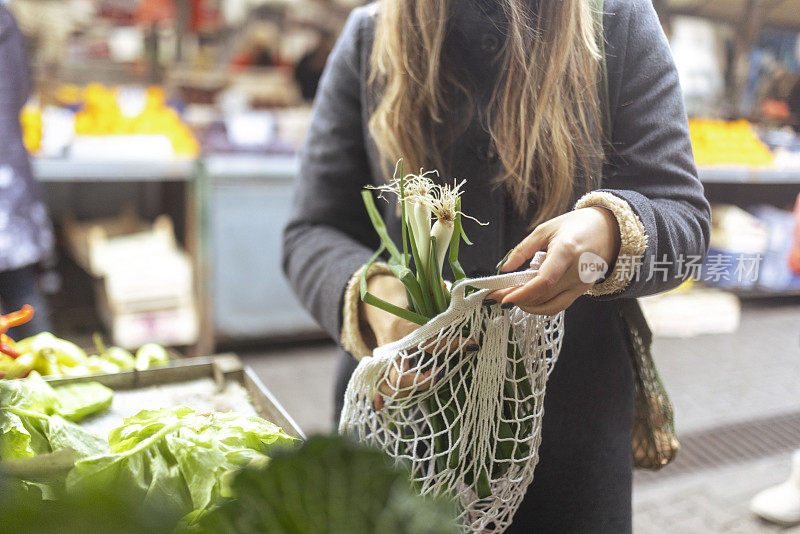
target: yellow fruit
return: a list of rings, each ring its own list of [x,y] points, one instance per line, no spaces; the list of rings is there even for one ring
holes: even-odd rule
[[[696,163],[700,166],[716,166],[729,165],[753,167],[763,167],[772,165],[774,157],[767,146],[759,140],[749,121],[741,120],[729,122],[710,119],[690,119],[689,124],[690,132]]]
[[[23,132],[23,142],[28,152],[33,153],[37,152],[41,146],[42,132],[43,125],[42,122],[42,114],[41,109],[37,106],[25,105],[20,114],[20,121]]]
[[[73,105],[78,104],[83,100],[82,95],[82,91],[79,86],[71,84],[61,84],[57,89],[55,94],[56,98],[61,104],[68,105]]]
[[[84,104],[83,109],[75,116],[75,130],[77,134],[85,135],[146,134],[155,135],[160,134],[168,137],[172,143],[175,153],[179,155],[195,156],[199,154],[199,146],[191,130],[182,121],[179,114],[172,108],[166,105],[167,95],[163,88],[156,86],[151,86],[146,89],[145,106],[141,113],[134,117],[125,117],[118,106],[116,89],[93,83],[86,86],[82,92]]]

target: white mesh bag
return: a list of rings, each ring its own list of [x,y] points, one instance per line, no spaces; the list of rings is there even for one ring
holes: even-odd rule
[[[485,306],[482,301],[490,291],[524,284],[535,276],[537,260],[529,271],[461,281],[453,287],[451,304],[447,310],[401,340],[378,348],[371,357],[362,358],[351,378],[346,391],[339,431],[379,447],[396,460],[410,465],[413,481],[423,494],[435,493],[454,496],[460,507],[460,520],[466,532],[502,532],[508,527],[532,480],[538,459],[546,382],[559,353],[563,336],[563,312],[553,316],[532,315],[517,308],[502,310],[499,305]],[[385,406],[379,412],[372,406],[377,384],[388,379],[392,367],[414,378],[414,384],[385,398]],[[464,350],[477,342],[480,346],[477,352]]]

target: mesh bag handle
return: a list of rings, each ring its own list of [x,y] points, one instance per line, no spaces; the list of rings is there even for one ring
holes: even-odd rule
[[[536,270],[531,269],[526,271],[473,279],[463,279],[453,286],[451,294],[451,303],[447,310],[432,319],[427,323],[405,337],[395,342],[376,348],[373,355],[378,358],[395,353],[399,349],[425,341],[438,334],[442,328],[446,326],[459,317],[464,308],[480,306],[486,295],[495,290],[505,289],[522,285],[533,279],[536,274]],[[466,292],[469,288],[478,289],[467,296]]]
[[[348,384],[339,431],[379,447],[398,462],[406,463],[420,492],[451,495],[459,505],[461,523],[467,532],[502,532],[509,524],[531,481],[538,458],[546,381],[558,357],[563,335],[563,312],[553,316],[532,315],[517,308],[507,309],[483,305],[483,298],[493,290],[521,285],[534,278],[544,253],[536,255],[528,271],[461,281],[453,287],[451,304],[447,310],[401,340],[381,347],[360,361]],[[390,389],[383,410],[375,410],[371,400],[379,383]],[[478,351],[465,350],[478,345]]]

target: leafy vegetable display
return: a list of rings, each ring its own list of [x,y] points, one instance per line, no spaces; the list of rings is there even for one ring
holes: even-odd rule
[[[293,445],[297,441],[277,426],[258,417],[218,413],[200,414],[186,406],[173,410],[142,411],[124,420],[124,424],[110,432],[108,442],[110,449],[108,453],[80,459],[67,477],[67,489],[79,491],[91,487],[125,492],[138,498],[141,503],[166,502],[185,513],[205,508],[224,494],[226,476],[232,471],[253,463],[264,462],[274,450]]]
[[[102,453],[108,449],[108,444],[102,439],[86,431],[72,422],[87,416],[107,409],[111,402],[112,391],[98,383],[85,383],[53,388],[34,372],[29,378],[23,381],[0,381],[0,459],[7,460],[30,457],[68,448],[73,450],[75,457],[84,457]]]
[[[267,465],[251,464],[237,473],[230,484],[231,496],[197,517],[195,523],[179,522],[182,512],[171,502],[152,500],[142,503],[139,495],[120,486],[110,488],[87,485],[79,492],[57,491],[53,500],[43,501],[35,495],[8,484],[0,477],[0,532],[11,534],[84,534],[88,532],[103,534],[224,534],[228,533],[315,534],[322,532],[332,534],[456,534],[455,513],[450,504],[441,500],[419,497],[410,486],[406,472],[391,465],[381,452],[356,445],[340,437],[313,437],[300,448],[278,453]]]
[[[392,533],[454,534],[460,532],[454,519],[456,513],[449,501],[419,496],[410,485],[407,472],[392,465],[382,452],[355,444],[344,438],[318,436],[310,439],[299,450],[276,455],[266,467],[245,469],[236,475],[231,485],[233,498],[202,516],[194,532],[206,534],[307,533],[349,534]]]

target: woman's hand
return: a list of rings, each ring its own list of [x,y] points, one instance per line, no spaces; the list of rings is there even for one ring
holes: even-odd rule
[[[359,305],[359,318],[369,326],[374,337],[374,346],[380,346],[398,340],[412,332],[421,326],[361,301]],[[368,291],[377,297],[392,304],[407,309],[408,304],[404,286],[398,278],[387,274],[383,274],[370,277],[367,284]]]
[[[384,405],[383,395],[398,398],[406,397],[414,388],[419,391],[429,388],[435,377],[437,369],[421,371],[411,362],[409,357],[399,357],[389,369],[386,377],[379,383],[373,402],[376,410],[381,410]],[[373,346],[380,346],[396,341],[416,330],[421,326],[361,301],[359,311],[360,319],[369,326],[374,337]],[[378,275],[368,279],[368,291],[381,299],[401,307],[408,307],[404,285],[396,277],[388,275]],[[467,353],[476,351],[479,347],[474,340],[455,338],[448,342],[444,342],[447,346],[442,346],[443,342],[436,339],[429,339],[423,345],[426,351],[434,354],[443,350],[455,352],[462,350]]]
[[[399,340],[420,327],[418,325],[375,307],[361,301],[359,311],[360,317],[370,328],[374,337],[374,346],[381,346]],[[407,358],[403,358],[390,367],[387,377],[378,384],[378,390],[375,394],[373,403],[376,410],[381,410],[384,405],[383,395],[392,396],[404,396],[405,392],[415,386],[421,390],[427,389],[431,381],[431,371],[423,372],[409,372],[410,365]],[[403,284],[398,278],[388,275],[378,275],[368,279],[368,291],[381,299],[401,307],[407,307],[408,304]]]
[[[541,224],[518,245],[514,248],[499,270],[505,272],[514,271],[532,258],[537,251],[546,250],[547,255],[538,272],[537,276],[523,286],[493,292],[486,297],[506,304],[511,303],[530,313],[552,315],[566,309],[580,296],[593,286],[594,281],[583,281],[579,275],[579,265],[584,253],[592,253],[600,257],[609,266],[615,262],[620,248],[620,231],[615,217],[611,211],[600,207],[589,207],[572,211]]]

